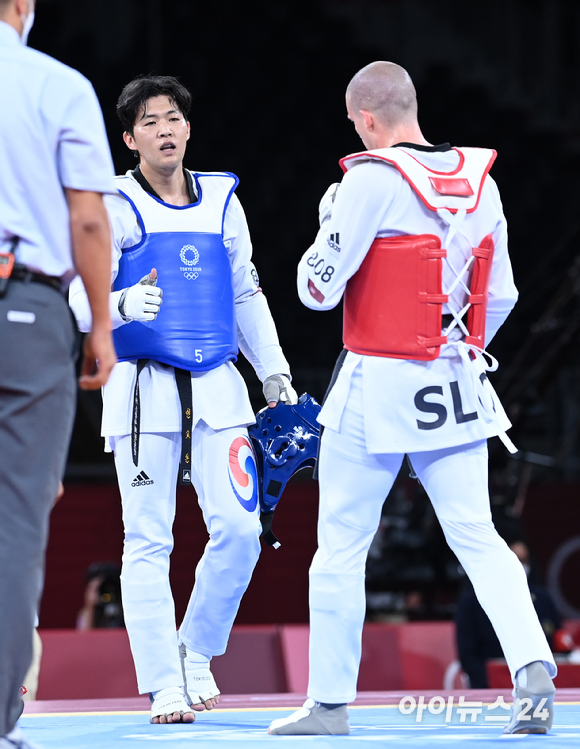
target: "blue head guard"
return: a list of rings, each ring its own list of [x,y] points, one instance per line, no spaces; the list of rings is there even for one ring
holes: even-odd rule
[[[304,393],[296,405],[278,403],[275,408],[264,407],[256,416],[256,424],[250,427],[248,431],[257,457],[259,493],[264,541],[276,548],[281,544],[272,532],[271,527],[274,511],[290,478],[301,469],[315,466],[317,457],[320,437],[320,426],[317,420],[321,407],[312,396]]]

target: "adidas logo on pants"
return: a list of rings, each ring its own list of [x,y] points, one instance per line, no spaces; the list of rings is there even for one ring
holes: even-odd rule
[[[140,471],[142,472],[135,478],[131,484],[132,487],[143,486],[149,485],[154,483],[154,481],[148,477],[148,475],[144,471]]]

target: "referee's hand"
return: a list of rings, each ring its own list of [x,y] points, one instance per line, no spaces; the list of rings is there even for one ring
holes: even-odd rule
[[[102,330],[95,326],[92,331],[85,337],[83,351],[83,359],[81,367],[81,376],[79,380],[79,387],[84,390],[96,390],[105,385],[117,360],[110,329]]]

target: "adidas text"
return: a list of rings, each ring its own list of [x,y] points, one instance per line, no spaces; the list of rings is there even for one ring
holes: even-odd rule
[[[135,477],[135,478],[131,484],[132,487],[143,486],[154,484],[154,480],[150,479],[146,473],[143,470],[139,475]]]

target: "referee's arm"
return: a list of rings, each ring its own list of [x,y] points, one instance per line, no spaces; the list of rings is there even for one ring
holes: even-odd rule
[[[101,193],[66,188],[66,195],[69,208],[73,258],[76,269],[82,279],[90,305],[92,316],[92,328],[85,340],[84,355],[79,382],[80,388],[89,390],[98,389],[105,384],[116,361],[116,356],[111,333],[112,328],[109,307],[111,268],[111,246],[109,222]]]

